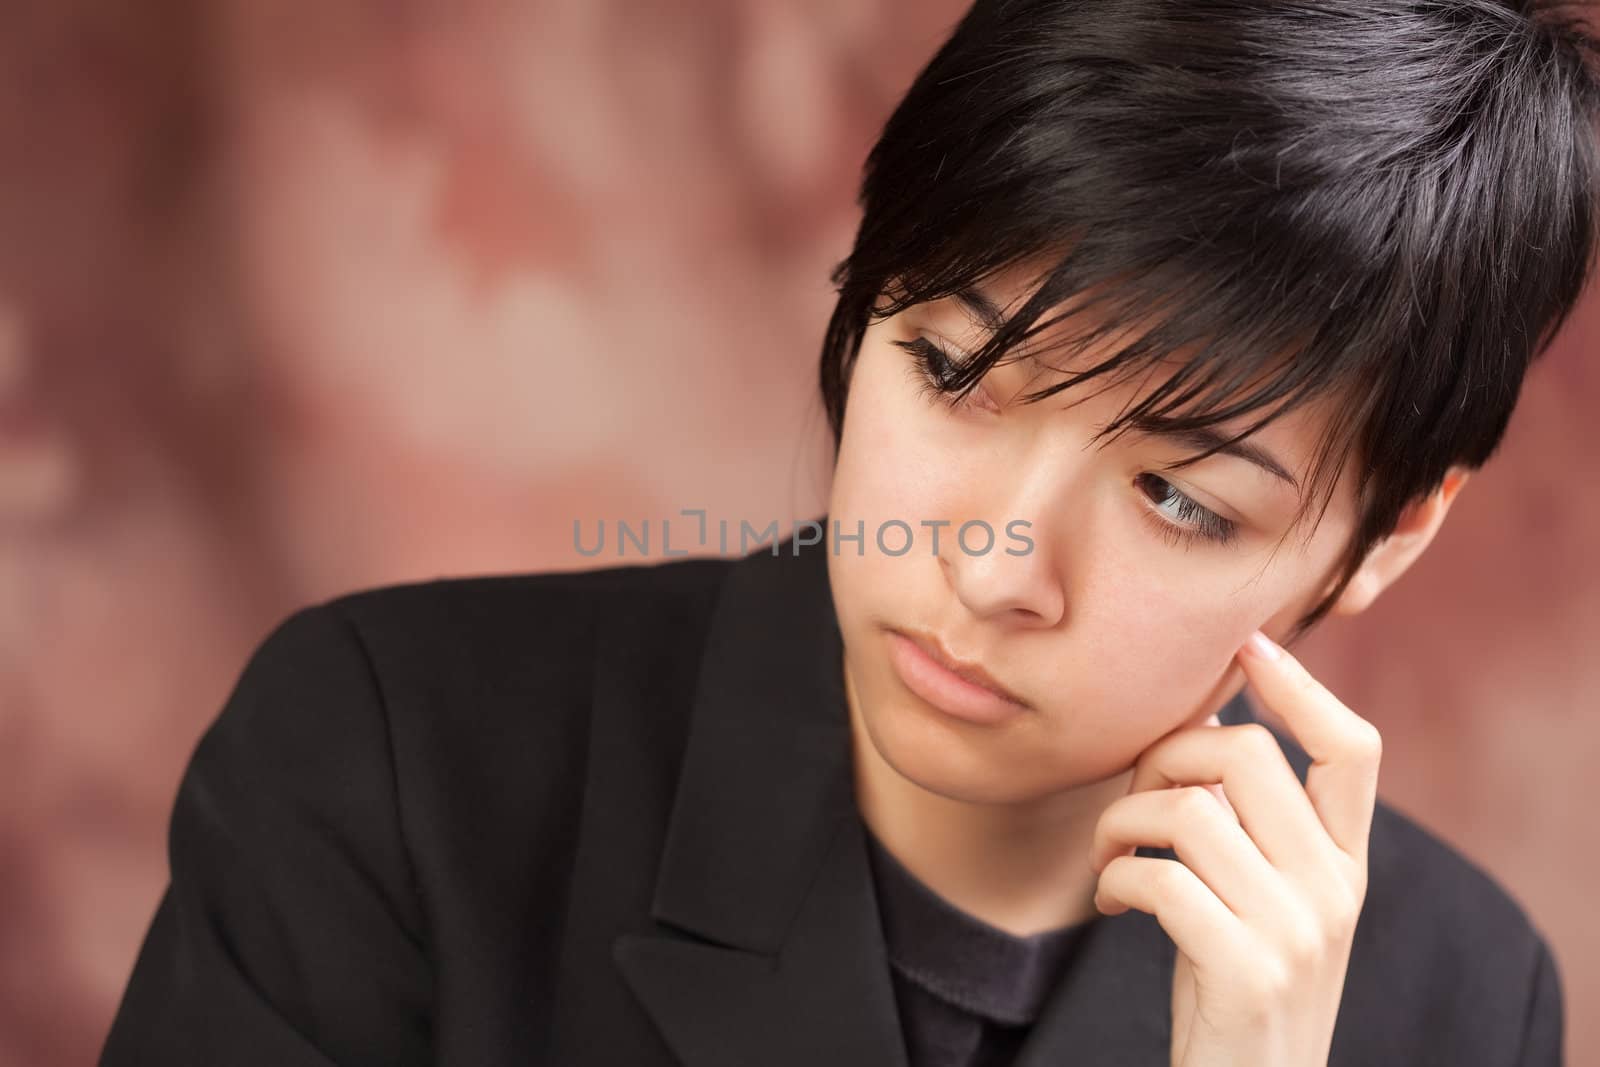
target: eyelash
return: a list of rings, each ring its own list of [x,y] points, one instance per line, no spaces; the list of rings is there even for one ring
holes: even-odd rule
[[[1152,506],[1142,509],[1155,529],[1171,544],[1180,544],[1186,550],[1200,540],[1219,545],[1226,545],[1234,541],[1238,532],[1238,524],[1219,515],[1195,501],[1160,476],[1146,472],[1138,476],[1136,481],[1151,479],[1165,487],[1178,498],[1177,511],[1185,522],[1180,525],[1162,517]]]
[[[1180,524],[1162,517],[1152,504],[1141,509],[1152,529],[1168,543],[1188,549],[1200,541],[1224,546],[1234,541],[1238,533],[1238,524],[1208,509],[1158,475],[1145,472],[1136,481],[1151,479],[1163,486],[1178,498],[1177,511],[1184,521]],[[911,374],[922,398],[930,402],[937,402],[950,411],[968,407],[979,408],[969,399],[976,388],[964,396],[956,396],[947,384],[955,363],[948,354],[924,337],[909,341],[891,342],[913,355]]]
[[[976,387],[963,396],[956,396],[948,384],[957,363],[948,354],[924,337],[909,341],[897,341],[891,342],[910,353],[913,358],[911,373],[922,398],[930,402],[938,402],[949,411],[969,407],[976,409],[981,407],[970,398],[980,390]]]

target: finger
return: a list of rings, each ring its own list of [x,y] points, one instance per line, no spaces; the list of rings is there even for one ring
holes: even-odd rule
[[[1293,736],[1312,758],[1304,790],[1330,836],[1344,851],[1364,864],[1373,814],[1382,745],[1378,729],[1343,704],[1311,675],[1295,657],[1258,631],[1243,645],[1237,658],[1249,682],[1267,707],[1279,715]]]
[[[1273,867],[1312,880],[1328,876],[1331,839],[1273,734],[1258,722],[1241,725],[1177,730],[1163,737],[1139,755],[1129,792],[1164,790],[1176,785],[1220,784],[1242,828]]]
[[[1237,823],[1238,817],[1220,782],[1195,782],[1194,784],[1204,789],[1214,797],[1224,812]],[[1131,781],[1128,793],[1132,794],[1147,789],[1159,788],[1166,785],[1175,785],[1190,784],[1162,781],[1147,773],[1145,779],[1140,780],[1137,764],[1134,777]],[[1201,728],[1221,727],[1219,714],[1214,712],[1203,723]]]
[[[1237,823],[1239,819],[1228,798],[1224,789],[1220,783],[1201,783],[1201,787],[1205,789],[1213,795],[1233,821]],[[1205,727],[1221,727],[1220,714],[1213,712],[1205,721]]]
[[[1287,885],[1242,828],[1203,786],[1130,793],[1109,805],[1097,821],[1091,848],[1091,868],[1099,872],[1129,847],[1148,846],[1170,848],[1232,912],[1250,924],[1272,925],[1278,916],[1295,907]]]
[[[1237,822],[1238,818],[1220,782],[1168,783],[1161,784],[1173,785],[1182,784],[1195,784],[1205,789],[1213,795],[1226,813]],[[1204,721],[1199,728],[1203,729],[1220,727],[1222,724],[1218,713],[1213,712]],[[1158,788],[1159,784],[1142,784],[1137,774],[1130,785],[1129,793],[1137,792],[1144,788]],[[1147,775],[1146,782],[1151,781]]]
[[[1234,823],[1238,824],[1240,820],[1235,810],[1226,795],[1224,787],[1218,783],[1206,783],[1198,786],[1211,794],[1224,812]]]
[[[1248,929],[1198,877],[1181,862],[1162,858],[1120,856],[1113,859],[1101,873],[1094,898],[1096,907],[1107,915],[1117,915],[1131,908],[1154,915],[1177,948],[1199,967],[1217,973],[1239,973],[1251,964]]]

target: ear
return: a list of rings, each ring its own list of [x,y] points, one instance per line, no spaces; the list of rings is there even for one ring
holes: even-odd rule
[[[1330,610],[1330,614],[1352,615],[1362,612],[1390,585],[1402,575],[1430,544],[1458,492],[1468,479],[1469,471],[1460,467],[1451,467],[1437,490],[1408,506],[1391,534],[1370,549],[1361,566]]]

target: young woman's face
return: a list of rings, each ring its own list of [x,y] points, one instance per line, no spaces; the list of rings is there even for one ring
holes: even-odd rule
[[[1355,517],[1348,471],[1312,538],[1299,529],[1278,544],[1297,508],[1296,488],[1247,459],[1221,453],[1175,472],[1161,469],[1204,449],[1129,432],[1112,443],[1089,444],[1093,433],[1172,371],[1110,389],[1101,378],[1028,405],[1014,398],[1062,379],[1063,352],[1040,354],[1051,367],[1025,361],[1002,362],[954,409],[924,386],[916,356],[895,343],[925,341],[957,355],[977,350],[986,331],[961,302],[951,299],[914,307],[868,327],[854,367],[828,514],[845,535],[864,527],[863,543],[828,541],[830,578],[845,647],[847,688],[875,748],[903,775],[945,796],[978,801],[1019,801],[1103,779],[1128,768],[1144,748],[1174,727],[1203,720],[1237,691],[1243,680],[1231,657],[1253,629],[1279,637],[1325,593]],[[956,660],[975,662],[1020,701],[1020,710],[987,723],[941,710],[918,675],[919,661],[895,631],[933,637]],[[1304,485],[1324,410],[1308,409],[1287,414],[1248,438]],[[981,292],[1009,314],[1027,297],[1014,272],[983,285]],[[970,520],[983,520],[996,534],[992,547],[982,527],[971,527],[962,548],[956,530]],[[1083,352],[1071,366],[1095,364],[1109,353],[1103,346]]]

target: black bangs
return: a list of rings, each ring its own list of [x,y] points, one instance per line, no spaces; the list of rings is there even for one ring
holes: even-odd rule
[[[1303,313],[1264,315],[1250,279],[1182,278],[1172,260],[1152,265],[1145,274],[1110,281],[1081,272],[1081,246],[1026,285],[1030,297],[1013,316],[994,316],[986,342],[951,373],[944,386],[953,397],[965,394],[995,366],[1025,350],[1028,357],[1062,367],[1064,379],[1019,399],[1031,404],[1100,379],[1100,387],[1070,400],[1073,404],[1147,375],[1161,364],[1175,367],[1163,382],[1098,430],[1095,438],[1113,441],[1127,431],[1171,432],[1239,424],[1211,445],[1172,466],[1189,466],[1253,433],[1282,414],[1317,401],[1339,408],[1340,417],[1326,422],[1290,533],[1315,509],[1325,509],[1348,458],[1359,451],[1357,413],[1371,406],[1377,393],[1370,384],[1381,370],[1381,350],[1374,344],[1363,345],[1354,320]],[[988,279],[893,280],[873,314],[882,319],[913,306],[954,295],[981,294]],[[1080,371],[1064,372],[1085,350],[1107,348],[1112,354]],[[1289,297],[1285,308],[1307,307]]]
[[[1101,433],[1241,425],[1228,439],[1246,436],[1280,414],[1320,400],[1334,413],[1317,445],[1297,520],[1326,505],[1342,471],[1354,464],[1359,525],[1337,590],[1302,620],[1295,637],[1324,615],[1369,548],[1394,528],[1408,503],[1438,487],[1451,465],[1481,466],[1499,445],[1530,361],[1543,351],[1580,296],[1594,257],[1600,155],[1594,135],[1600,97],[1590,40],[1560,7],[1499,0],[979,0],[907,92],[866,161],[856,244],[832,275],[839,297],[823,346],[819,380],[836,445],[842,432],[851,366],[869,324],[920,303],[973,293],[1004,271],[1028,265],[1030,296],[945,383],[962,393],[1020,345],[1078,350],[1118,337],[1108,358],[1024,399],[1031,402],[1101,377],[1109,385],[1135,380],[1164,362],[1176,370]]]

